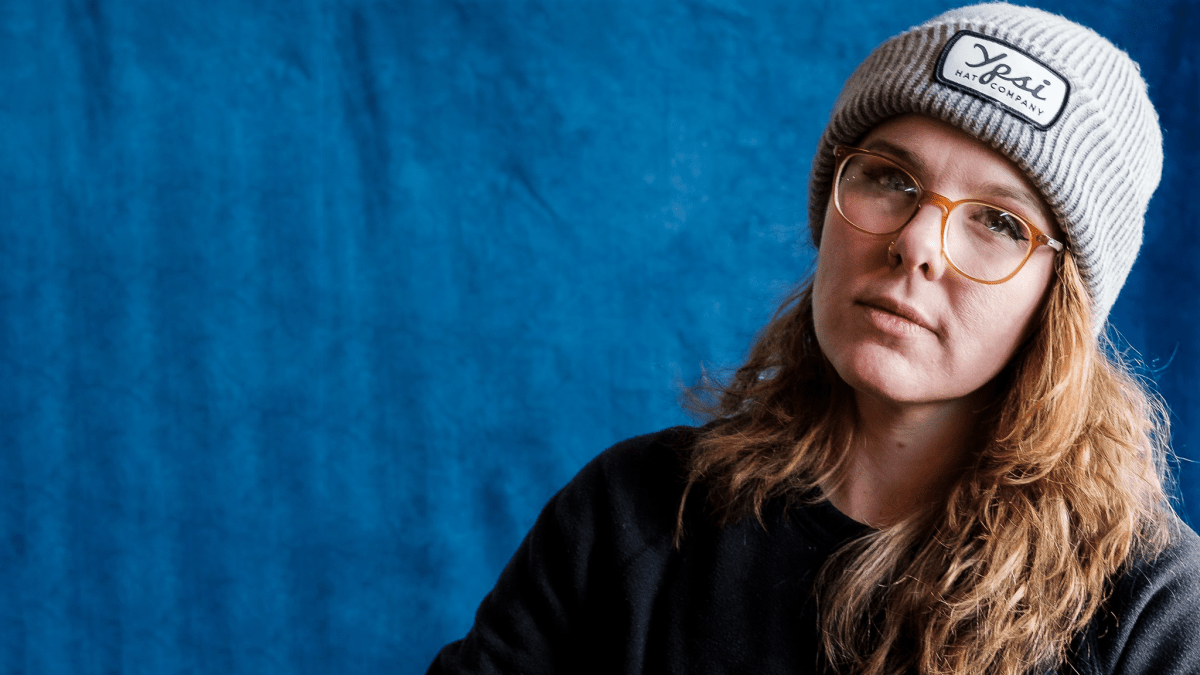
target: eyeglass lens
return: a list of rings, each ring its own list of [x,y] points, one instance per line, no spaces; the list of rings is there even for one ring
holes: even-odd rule
[[[1019,217],[992,206],[976,202],[963,202],[954,207],[947,218],[944,240],[944,252],[954,266],[967,275],[983,281],[994,281],[1007,277],[1021,265],[1032,245],[1032,234],[1028,226]],[[862,154],[853,154],[845,160],[837,181],[837,207],[855,228],[871,233],[882,234],[894,232],[905,226],[920,207],[921,190],[915,178],[900,166],[883,158]]]

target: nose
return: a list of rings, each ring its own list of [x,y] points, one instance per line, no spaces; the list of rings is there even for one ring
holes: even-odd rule
[[[891,265],[901,268],[906,274],[916,270],[929,281],[937,280],[945,274],[946,262],[942,254],[942,233],[943,221],[947,213],[947,207],[938,201],[935,195],[927,195],[920,203],[916,212],[896,237],[888,249],[888,258]]]

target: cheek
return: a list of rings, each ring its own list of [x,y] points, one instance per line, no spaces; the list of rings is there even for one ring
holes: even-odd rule
[[[837,287],[836,274],[829,260],[828,250],[824,245],[818,253],[817,266],[813,278],[813,319],[818,335],[828,319],[832,302],[831,291]]]
[[[831,202],[827,208],[814,278],[814,312],[818,304],[823,304],[828,308],[837,302],[840,297],[849,294],[849,289],[886,264],[886,242],[855,231],[839,217]]]
[[[852,294],[851,289],[863,273],[858,267],[864,253],[847,230],[849,226],[835,221],[838,217],[831,204],[827,213],[813,281],[813,318],[818,340],[825,352],[829,354],[829,335],[838,330],[838,324],[843,320]]]
[[[978,371],[976,377],[988,380],[1006,366],[1037,325],[1043,301],[1043,296],[1029,289],[1007,289],[1002,286],[989,286],[976,285],[963,293],[956,305],[957,331],[961,339],[950,341],[957,347],[952,358],[964,368]],[[1011,290],[1022,290],[1018,293],[1005,292]]]

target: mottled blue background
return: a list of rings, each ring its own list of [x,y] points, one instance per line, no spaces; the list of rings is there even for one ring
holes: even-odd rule
[[[592,456],[619,439],[686,420],[675,399],[702,366],[734,366],[781,296],[810,266],[805,210],[806,176],[815,144],[842,81],[877,42],[952,5],[940,1],[776,2],[699,1],[395,2],[313,0],[289,2],[9,0],[0,5],[0,646],[1,673],[421,673],[440,645],[465,633],[476,606],[548,497]],[[1195,2],[1043,2],[1044,6],[1098,28],[1141,62],[1166,130],[1166,178],[1150,209],[1146,246],[1112,318],[1152,368],[1174,412],[1184,502],[1194,523],[1200,514],[1200,416],[1200,356],[1195,188],[1200,182],[1200,9]]]

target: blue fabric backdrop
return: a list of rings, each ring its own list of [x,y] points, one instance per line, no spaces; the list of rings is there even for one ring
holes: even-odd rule
[[[618,439],[685,421],[675,398],[702,366],[734,366],[783,293],[810,268],[805,217],[806,175],[818,135],[842,81],[877,42],[952,5],[936,0],[831,2],[695,0],[497,2],[309,0],[303,2],[10,0],[0,5],[0,624],[0,673],[421,673],[442,643],[463,635],[475,608],[545,501],[591,457]],[[1172,408],[1180,458],[1200,459],[1200,270],[1193,189],[1200,183],[1200,8],[1197,3],[1112,0],[1077,5],[1065,0],[1042,4],[1099,29],[1141,62],[1166,130],[1166,177],[1150,209],[1146,246],[1112,319],[1149,364]],[[1200,470],[1186,460],[1180,465],[1182,509],[1200,518]]]

